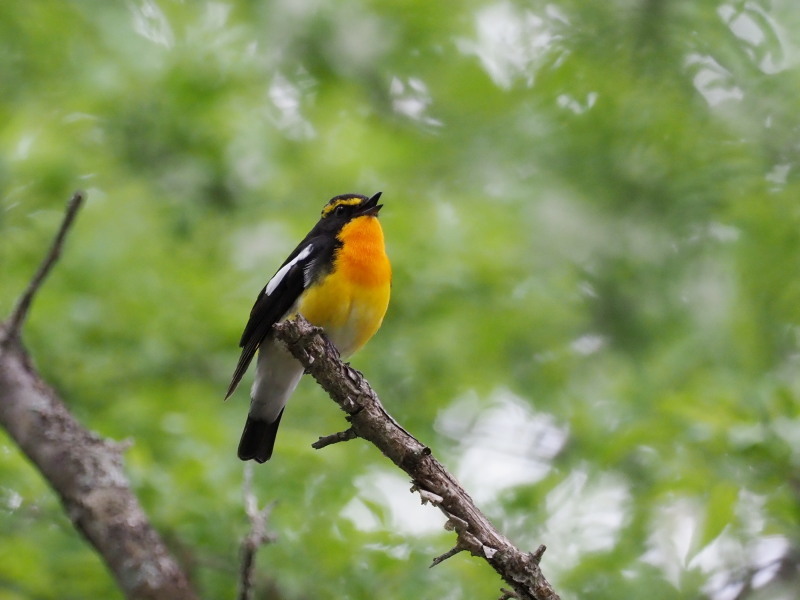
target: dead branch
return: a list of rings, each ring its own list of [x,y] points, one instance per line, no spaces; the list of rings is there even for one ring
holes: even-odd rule
[[[275,535],[267,531],[267,522],[275,503],[274,501],[268,504],[262,509],[258,509],[256,497],[252,489],[253,468],[251,463],[247,463],[245,467],[243,485],[243,499],[246,513],[251,524],[251,528],[247,536],[243,539],[241,548],[242,562],[240,574],[240,582],[238,600],[252,600],[254,596],[254,581],[255,557],[259,548],[268,543],[273,543],[276,539]]]
[[[20,297],[12,313],[6,323],[4,338],[18,337],[28,313],[33,299],[52,267],[60,256],[66,237],[83,202],[85,195],[82,191],[76,191],[68,203],[62,222],[49,250],[26,289]],[[0,343],[5,341],[0,337]]]
[[[123,468],[122,445],[102,438],[82,426],[70,413],[56,391],[43,380],[33,365],[21,340],[20,332],[34,297],[61,252],[65,238],[83,200],[83,194],[76,192],[68,205],[63,222],[46,256],[8,319],[0,324],[0,423],[58,494],[66,513],[76,528],[94,547],[105,562],[128,599],[140,600],[194,600],[196,596],[182,570],[150,523],[131,489]]]
[[[349,429],[322,437],[319,438],[317,442],[312,443],[312,447],[315,449],[321,449],[329,445],[354,439],[358,437],[350,427]]]
[[[448,517],[448,522],[457,534],[457,543],[455,548],[439,557],[439,562],[455,554],[456,548],[467,550],[472,554],[487,561],[513,589],[516,596],[522,600],[558,600],[558,596],[539,569],[542,547],[534,554],[520,551],[490,523],[455,479],[431,454],[430,449],[422,444],[403,428],[386,412],[379,399],[361,373],[341,361],[335,348],[320,330],[300,317],[275,325],[276,336],[285,343],[290,351],[348,416],[352,431],[358,436],[372,443],[387,457],[410,476],[416,489],[425,492],[423,499],[437,505]]]

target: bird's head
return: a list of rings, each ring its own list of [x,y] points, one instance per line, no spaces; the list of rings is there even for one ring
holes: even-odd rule
[[[378,192],[371,197],[355,194],[345,194],[334,197],[323,207],[321,217],[323,221],[328,220],[338,225],[342,225],[355,218],[363,216],[376,216],[382,207],[378,202],[382,192]]]

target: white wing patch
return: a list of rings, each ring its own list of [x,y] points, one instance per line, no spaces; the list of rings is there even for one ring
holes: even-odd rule
[[[291,268],[300,261],[304,260],[311,252],[313,248],[313,244],[309,244],[292,260],[283,266],[273,277],[268,283],[266,287],[265,293],[268,297],[272,293],[282,281]]]
[[[316,257],[316,258],[309,261],[304,267],[304,288],[308,288],[311,283],[312,275],[315,265],[318,261],[320,257]]]

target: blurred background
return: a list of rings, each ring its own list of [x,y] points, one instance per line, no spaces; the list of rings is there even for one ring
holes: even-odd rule
[[[792,0],[467,1],[459,3],[293,0],[129,0],[0,2],[0,315],[6,316],[47,248],[73,189],[86,189],[89,197],[59,263],[35,303],[24,337],[36,363],[84,424],[106,437],[133,440],[126,466],[145,509],[206,598],[233,598],[239,569],[238,544],[249,527],[241,502],[243,467],[235,452],[247,408],[250,377],[227,404],[221,400],[238,356],[237,342],[257,293],[335,194],[384,192],[381,217],[394,267],[393,298],[382,330],[352,362],[366,375],[391,413],[453,471],[500,530],[526,551],[547,544],[542,569],[564,599],[660,598],[773,599],[800,598],[800,233],[799,10]],[[314,451],[310,443],[347,425],[338,409],[310,379],[302,381],[284,416],[273,460],[254,471],[259,501],[277,501],[270,524],[280,540],[258,554],[258,594],[266,598],[497,598],[502,582],[485,563],[461,554],[430,571],[430,560],[455,542],[437,510],[420,504],[406,477],[363,440]],[[104,566],[72,528],[56,497],[7,436],[0,433],[0,600],[121,598]]]

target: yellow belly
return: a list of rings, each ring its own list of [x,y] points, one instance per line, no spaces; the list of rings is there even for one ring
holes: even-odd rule
[[[346,225],[338,236],[344,244],[335,256],[332,272],[302,295],[297,310],[311,323],[323,328],[342,356],[346,357],[360,349],[379,329],[387,309],[390,296],[391,278],[391,268],[384,249],[383,236],[377,217],[361,217]]]

